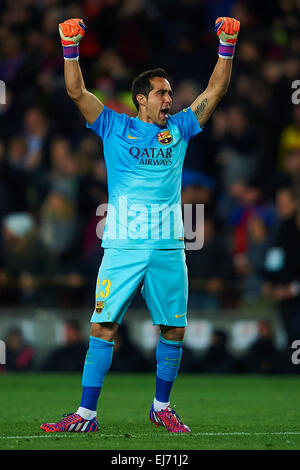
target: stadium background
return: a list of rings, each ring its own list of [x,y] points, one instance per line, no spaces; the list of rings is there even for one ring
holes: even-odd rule
[[[184,164],[182,203],[205,203],[205,242],[203,250],[187,252],[190,285],[189,322],[182,371],[197,373],[299,373],[291,361],[291,340],[300,338],[300,299],[297,292],[300,275],[299,245],[300,239],[299,187],[300,165],[300,105],[292,103],[292,83],[300,78],[299,1],[217,0],[94,0],[77,1],[45,0],[2,1],[0,5],[0,78],[6,84],[6,104],[0,104],[0,338],[5,341],[7,365],[1,370],[58,370],[81,371],[94,297],[95,280],[103,252],[96,234],[96,208],[106,200],[106,176],[100,140],[85,128],[85,123],[66,93],[63,75],[63,60],[58,33],[58,23],[70,17],[82,17],[87,27],[86,37],[80,46],[80,61],[87,87],[108,106],[120,112],[135,114],[129,91],[133,77],[144,69],[161,66],[166,69],[174,90],[173,113],[190,104],[206,85],[217,58],[217,39],[212,27],[217,16],[233,16],[242,21],[230,88],[201,135],[191,141]],[[156,332],[139,294],[130,308],[116,343],[112,371],[154,371]]]

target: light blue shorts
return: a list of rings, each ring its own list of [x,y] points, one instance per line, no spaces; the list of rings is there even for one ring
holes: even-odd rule
[[[188,280],[184,249],[149,249],[143,250],[106,248],[100,267],[96,284],[95,307],[91,320],[92,323],[115,322],[120,324],[139,286],[143,283],[142,294],[150,311],[153,324],[180,327],[186,326],[187,320]]]

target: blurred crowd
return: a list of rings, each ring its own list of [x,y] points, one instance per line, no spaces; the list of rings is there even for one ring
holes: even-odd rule
[[[274,339],[274,333],[271,323],[267,321],[259,321],[257,335],[242,352],[233,352],[230,346],[230,336],[229,332],[219,328],[214,329],[211,333],[209,345],[200,353],[185,344],[180,370],[184,373],[225,374],[266,374],[299,374],[299,368],[291,362],[291,352],[287,349],[278,348]],[[37,371],[48,372],[82,372],[86,353],[88,346],[88,339],[83,333],[77,320],[73,319],[65,322],[63,329],[62,344],[54,347],[41,356],[36,347],[27,340],[21,327],[13,327],[8,330],[5,338],[6,350],[6,365],[0,365],[0,373]],[[132,331],[125,320],[118,331],[114,340],[114,346],[113,357],[110,372],[132,372],[137,373],[156,372],[156,347],[146,352],[132,340]]]
[[[0,0],[0,79],[6,83],[6,104],[0,104],[0,272],[1,306],[42,305],[61,307],[93,306],[95,280],[103,252],[95,230],[102,219],[96,215],[97,206],[107,201],[106,173],[100,139],[85,127],[85,122],[65,91],[62,54],[58,32],[58,23],[70,17],[84,18],[87,33],[80,46],[80,62],[87,88],[94,93],[110,108],[134,116],[135,112],[129,92],[132,80],[141,71],[158,66],[166,68],[174,91],[173,114],[189,105],[206,86],[217,59],[218,42],[214,30],[214,21],[219,16],[232,16],[240,20],[241,27],[229,90],[202,133],[190,142],[184,165],[182,188],[182,203],[205,203],[204,246],[200,251],[187,251],[190,286],[190,306],[202,309],[239,309],[240,305],[265,299],[276,304],[290,340],[300,337],[300,150],[300,108],[293,85],[300,77],[300,2],[295,0],[83,0]]]

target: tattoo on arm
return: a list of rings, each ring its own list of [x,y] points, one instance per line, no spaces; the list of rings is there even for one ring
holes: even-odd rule
[[[196,108],[194,112],[197,119],[201,118],[202,117],[208,102],[208,100],[206,97]]]
[[[194,113],[195,115],[198,120],[203,116],[205,109],[208,103],[208,99],[206,98],[195,108]]]

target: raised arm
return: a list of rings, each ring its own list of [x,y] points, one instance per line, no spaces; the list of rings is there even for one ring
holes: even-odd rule
[[[82,19],[72,19],[64,22],[59,25],[59,31],[63,48],[64,60],[64,73],[67,92],[70,97],[75,103],[88,123],[92,124],[103,110],[103,103],[93,94],[86,89],[79,62],[79,42],[84,37],[85,31],[85,26]]]
[[[240,26],[240,22],[232,18],[223,17],[216,20],[215,30],[220,39],[219,56],[217,63],[209,80],[207,87],[201,95],[192,103],[191,108],[195,115],[200,125],[204,126],[212,114],[218,103],[227,91],[230,82],[232,69],[232,62],[236,42]]]

